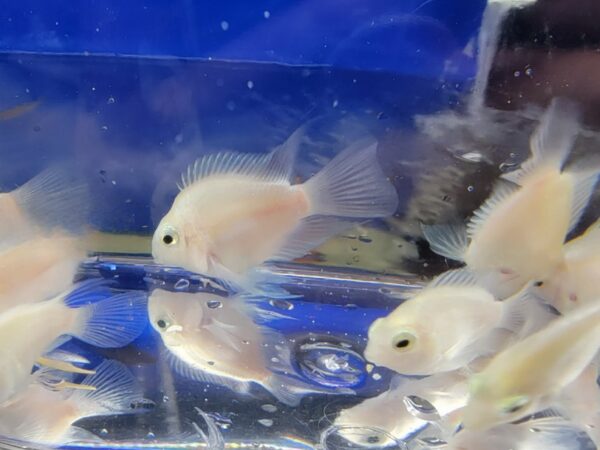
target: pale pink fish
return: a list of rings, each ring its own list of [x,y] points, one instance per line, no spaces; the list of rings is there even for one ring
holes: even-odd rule
[[[38,383],[32,382],[20,393],[0,405],[0,435],[25,442],[42,444],[54,447],[76,442],[101,443],[101,439],[92,433],[73,424],[83,418],[133,413],[132,404],[144,402],[142,389],[125,366],[115,361],[106,360],[95,368],[95,373],[83,379],[80,385],[92,388],[79,389],[51,390]]]
[[[351,226],[352,222],[338,219],[344,217],[356,220],[390,216],[395,212],[398,202],[396,191],[381,170],[376,155],[377,144],[373,142],[358,142],[339,154],[320,172],[303,184],[291,185],[292,168],[301,137],[299,130],[287,142],[270,154],[243,154],[228,152],[209,155],[200,159],[183,175],[181,189],[170,210],[162,219],[153,237],[152,248],[154,258],[159,263],[179,266],[189,270],[235,281],[241,281],[249,270],[268,260],[287,260],[302,256],[333,235]]]
[[[425,236],[435,252],[452,259],[464,261],[470,269],[479,273],[499,297],[504,298],[513,294],[530,281],[544,279],[550,275],[563,260],[562,246],[567,234],[578,222],[592,194],[600,169],[597,163],[590,163],[586,158],[563,171],[564,164],[579,130],[578,115],[575,106],[561,99],[555,99],[545,113],[531,140],[532,157],[522,165],[521,169],[505,175],[496,185],[492,194],[474,214],[467,226],[466,233],[462,226],[424,226]]]

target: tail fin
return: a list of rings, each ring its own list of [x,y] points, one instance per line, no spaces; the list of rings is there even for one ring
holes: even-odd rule
[[[576,104],[564,98],[554,98],[542,116],[539,124],[530,138],[530,144],[532,155],[518,170],[502,176],[510,181],[520,184],[523,177],[539,166],[544,165],[554,167],[560,171],[572,147],[580,128],[579,120],[580,112]]]
[[[57,228],[76,233],[81,232],[88,223],[89,205],[89,189],[86,183],[73,174],[75,173],[59,166],[54,166],[42,172],[19,188],[10,193],[12,197],[23,212],[39,227],[46,231],[50,231]]]
[[[385,176],[378,162],[376,153],[377,142],[360,141],[343,150],[318,173],[303,185],[311,205],[311,215],[322,215],[364,218],[386,217],[394,214],[398,206],[398,197],[395,189]]]
[[[142,292],[131,292],[117,295],[101,301],[79,308],[77,320],[73,330],[69,333],[87,343],[103,348],[117,348],[122,347],[130,343],[140,335],[146,326],[147,318],[146,294]]]
[[[95,390],[74,390],[69,398],[77,407],[80,413],[80,418],[104,415],[125,414],[134,412],[136,405],[144,401],[142,389],[125,365],[115,361],[107,360],[96,367],[95,373],[84,378],[81,384],[95,387]]]

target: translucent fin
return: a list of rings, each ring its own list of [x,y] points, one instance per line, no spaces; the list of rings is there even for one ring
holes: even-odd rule
[[[446,285],[457,286],[474,286],[478,285],[478,280],[474,273],[469,270],[465,268],[460,269],[452,270],[447,271],[433,279],[431,283],[426,286],[429,287],[433,287]]]
[[[349,388],[322,387],[310,382],[302,380],[296,373],[293,363],[291,351],[283,336],[275,332],[264,332],[265,341],[270,344],[265,348],[271,350],[271,354],[267,354],[268,367],[273,373],[266,382],[264,386],[280,402],[290,406],[297,406],[300,402],[303,396],[311,394],[329,394],[352,395],[356,392]]]
[[[536,296],[528,284],[519,292],[513,296],[503,301],[504,307],[500,327],[512,332],[523,338],[533,333],[546,326],[548,322],[557,317],[550,313],[544,308],[542,300]]]
[[[66,433],[61,441],[62,444],[85,443],[89,443],[100,444],[105,443],[103,439],[89,431],[77,426],[70,426]]]
[[[88,223],[89,207],[90,203],[89,196],[89,189],[86,183],[77,177],[74,171],[56,166],[45,170],[19,188],[13,191],[11,195],[17,204],[36,225],[47,231],[58,228],[72,232],[81,232]]]
[[[210,372],[202,370],[186,363],[171,352],[167,350],[166,357],[169,364],[175,372],[185,378],[199,382],[207,383],[225,387],[237,393],[244,394],[248,394],[251,387],[251,381],[239,380],[210,373]]]
[[[86,365],[90,363],[88,359],[78,354],[74,353],[64,350],[52,350],[51,352],[47,352],[44,356],[47,358],[57,361],[61,361],[69,363],[73,363],[77,364]]]
[[[328,239],[358,224],[356,221],[344,220],[336,217],[315,215],[303,219],[288,238],[284,247],[279,250],[272,260],[291,260],[305,255],[311,250],[317,247]]]
[[[569,231],[572,231],[578,224],[594,192],[600,173],[600,161],[592,162],[585,160],[569,168],[569,173],[575,178],[573,202],[570,216]]]
[[[64,302],[68,307],[75,308],[91,304],[108,298],[112,295],[112,291],[108,288],[109,281],[102,279],[90,279],[76,285],[72,291],[65,296]]]
[[[69,399],[79,410],[79,418],[103,415],[124,414],[131,413],[134,405],[143,399],[143,391],[127,367],[116,361],[106,360],[95,368],[96,373],[85,377],[81,384],[96,387],[95,391],[81,390],[74,390]]]
[[[68,333],[90,344],[103,348],[117,348],[122,347],[130,343],[140,335],[146,326],[147,318],[146,293],[137,291],[120,294],[99,302],[78,309],[78,320],[74,330]]]
[[[329,215],[347,217],[367,218],[386,217],[393,215],[396,211],[399,203],[398,196],[394,187],[386,177],[381,168],[377,159],[377,143],[370,140],[362,140],[350,146],[336,156],[319,172],[303,185],[310,202],[312,215]]]
[[[214,420],[206,413],[199,408],[195,407],[196,412],[202,417],[205,422],[207,426],[207,435],[194,421],[192,424],[194,428],[204,441],[206,444],[208,449],[215,450],[225,450],[225,441],[221,432],[219,428],[216,424]]]
[[[531,136],[530,145],[532,154],[531,158],[524,163],[520,169],[503,176],[503,178],[518,184],[522,183],[522,179],[538,167],[542,165],[556,168],[557,172],[561,170],[580,129],[579,119],[580,111],[576,104],[564,98],[554,98],[542,116],[538,126]]]
[[[95,373],[94,371],[78,367],[73,364],[69,362],[57,360],[51,358],[45,357],[40,357],[36,360],[36,364],[45,366],[46,367],[66,372],[73,373],[83,374],[87,375]]]
[[[473,238],[485,223],[493,211],[503,203],[519,189],[519,186],[513,183],[503,180],[499,180],[495,185],[492,193],[488,199],[474,212],[472,217],[467,225],[467,234],[469,238]]]
[[[422,230],[425,238],[428,242],[432,251],[437,254],[456,261],[463,261],[468,245],[467,233],[463,224],[447,224],[445,225],[422,225]]]
[[[252,176],[267,182],[288,184],[291,176],[294,162],[303,136],[304,130],[300,128],[290,136],[286,142],[268,154],[259,154],[228,152],[221,152],[207,155],[200,158],[187,168],[186,172],[182,174],[179,186],[181,191],[197,181],[209,176],[219,174],[232,174]]]
[[[240,339],[232,332],[239,331],[237,326],[224,323],[219,321],[213,318],[210,323],[202,327],[211,334],[222,343],[234,349],[236,352],[241,353],[242,349]]]

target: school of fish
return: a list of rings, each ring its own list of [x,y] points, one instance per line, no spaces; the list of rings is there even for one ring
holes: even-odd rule
[[[238,294],[225,298],[205,292],[192,293],[164,290],[119,292],[102,278],[76,282],[79,265],[86,257],[89,201],[86,185],[64,170],[49,168],[14,191],[0,194],[0,335],[7,344],[0,349],[0,435],[51,446],[101,439],[75,423],[83,417],[135,413],[132,406],[148,400],[127,366],[107,359],[92,368],[85,357],[61,349],[71,338],[99,348],[123,348],[137,339],[147,326],[159,338],[171,370],[187,381],[215,384],[247,397],[264,390],[285,405],[296,406],[306,394],[352,393],[351,389],[320,388],[296,375],[292,353],[284,337],[260,324],[270,313],[260,307],[261,293],[257,273],[265,262],[298,259],[329,238],[370,219],[392,216],[399,206],[398,195],[379,165],[375,140],[360,140],[341,152],[312,177],[297,185],[291,181],[304,130],[300,128],[283,144],[266,154],[216,153],[199,158],[181,177],[178,195],[152,235],[154,262],[213,277],[237,288]],[[524,449],[569,448],[558,438],[568,429],[581,430],[600,446],[600,397],[597,354],[600,347],[600,288],[598,284],[600,229],[596,222],[575,239],[567,240],[579,222],[594,191],[600,166],[592,157],[566,163],[580,130],[578,106],[564,99],[555,99],[547,108],[531,138],[531,156],[519,169],[501,176],[491,194],[466,224],[422,224],[431,249],[443,257],[464,263],[464,267],[442,273],[384,317],[370,324],[364,358],[371,363],[398,373],[388,391],[341,411],[333,423],[346,440],[363,447],[381,447],[416,437],[421,448],[476,449]]]

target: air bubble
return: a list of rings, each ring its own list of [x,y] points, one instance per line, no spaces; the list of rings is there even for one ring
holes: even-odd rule
[[[364,381],[366,374],[365,366],[366,362],[361,355],[349,348],[345,348],[338,344],[329,342],[313,342],[300,345],[294,356],[304,376],[313,381],[323,386],[340,387],[353,387]]]
[[[525,74],[529,77],[532,77],[533,75],[533,69],[529,67],[525,70]]]
[[[106,428],[102,428],[99,433],[104,436],[108,435],[108,430]]]
[[[518,71],[515,71],[513,75],[515,76],[513,77],[520,77],[521,73],[521,72],[517,70]]]
[[[271,14],[270,11],[266,10],[263,12],[263,16],[265,19],[269,19]]]
[[[149,431],[146,436],[146,438],[151,439],[155,439],[156,437],[155,433],[154,433],[151,431]]]
[[[116,100],[115,99],[115,98],[111,96],[111,98],[110,96],[107,100],[107,104],[114,104]]]
[[[215,309],[222,308],[223,305],[221,301],[217,300],[209,300],[211,301],[207,301],[207,307],[211,309]]]
[[[358,238],[360,242],[368,243],[372,242],[372,238],[366,235],[360,235]]]
[[[277,407],[271,404],[265,404],[261,406],[261,408],[262,410],[269,413],[274,413],[278,410]]]
[[[429,402],[425,399],[418,396],[412,395],[408,395],[403,398],[403,402],[409,413],[410,413],[414,416],[423,420],[438,420],[440,417],[438,412],[434,406]]]
[[[291,310],[295,307],[294,306],[291,302],[285,300],[279,299],[272,299],[268,301],[271,306],[272,306],[282,310]]]
[[[254,87],[254,82],[252,80],[248,80],[250,81],[247,81],[247,88],[249,89],[253,89]]]
[[[222,30],[225,31],[227,31],[229,28],[229,23],[226,21],[222,21],[220,25]]]
[[[179,290],[184,290],[188,288],[190,284],[189,280],[185,279],[181,279],[177,281],[174,286],[174,289]]]
[[[274,423],[272,419],[260,419],[259,418],[258,423],[266,427],[271,427],[273,424]]]
[[[467,187],[467,191],[469,192],[473,192],[475,190],[474,186],[470,185]]]

